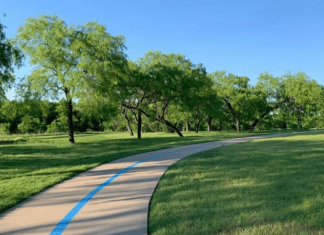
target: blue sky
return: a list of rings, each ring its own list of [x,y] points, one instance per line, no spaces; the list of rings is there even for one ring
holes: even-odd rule
[[[170,0],[61,0],[42,1],[36,0],[0,0],[1,7],[0,12],[7,13],[6,17],[0,17],[0,21],[7,27],[5,31],[7,38],[14,37],[19,26],[23,25],[26,18],[47,14],[51,15],[55,13],[68,24],[82,25],[86,22],[96,20],[107,27],[107,31],[113,35],[122,35],[126,37],[127,54],[129,59],[136,60],[150,50],[160,50],[164,53],[178,53],[183,54],[196,64],[201,63],[206,67],[207,71],[224,70],[235,74],[248,76],[253,84],[257,81],[258,73],[267,71],[276,76],[280,76],[287,71],[295,72],[302,71],[324,86],[324,1],[298,1],[283,0],[279,1],[261,0],[256,1],[248,0],[216,0],[212,1]],[[27,76],[31,69],[26,61],[26,66],[15,72],[17,77]],[[12,90],[6,93],[9,99],[15,98]]]

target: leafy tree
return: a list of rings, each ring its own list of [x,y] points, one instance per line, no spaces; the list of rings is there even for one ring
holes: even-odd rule
[[[166,119],[173,123],[176,128],[180,130],[184,125],[188,119],[192,119],[192,113],[190,113],[186,108],[185,110],[184,106],[177,103],[172,103],[166,111],[166,116],[165,114]],[[170,129],[166,128],[167,132],[172,133],[174,133],[174,131]]]
[[[224,103],[223,103],[220,108],[216,115],[210,116],[205,117],[208,118],[212,118],[211,120],[211,124],[210,126],[214,124],[215,126],[216,124],[217,129],[219,132],[223,129],[225,129],[229,127],[230,126],[232,126],[232,122],[230,113],[229,113],[227,108]],[[207,121],[208,123],[208,120]]]
[[[14,66],[16,66],[20,67],[22,64],[23,55],[19,49],[13,46],[13,43],[7,39],[6,40],[6,36],[4,32],[5,27],[0,21],[0,96],[4,97],[5,93],[5,90],[10,87],[13,83],[15,79],[14,75],[12,74],[14,70]]]
[[[126,121],[127,128],[132,136],[133,134],[129,119],[128,112],[132,113],[136,122],[137,128],[137,138],[141,138],[142,128],[142,113],[146,114],[145,109],[147,112],[148,100],[149,96],[151,93],[150,89],[152,81],[151,77],[147,74],[142,72],[139,66],[131,61],[128,61],[128,66],[126,72],[126,76],[119,80],[117,87],[118,92],[120,96],[120,111],[123,115]]]
[[[324,126],[324,88],[322,85],[322,91],[316,103],[315,111],[312,112],[312,122],[314,123],[314,127],[316,127],[318,129]]]
[[[230,73],[227,76],[226,71],[217,71],[209,75],[214,79],[219,97],[222,99],[233,122],[239,134],[241,131],[242,120],[247,120],[251,114],[251,110],[247,108],[250,104],[249,105],[250,91],[249,80],[246,76],[240,77]]]
[[[213,118],[219,115],[222,102],[217,95],[217,93],[214,87],[214,84],[211,78],[204,74],[203,79],[204,83],[201,83],[201,86],[197,89],[195,93],[191,93],[191,95],[187,97],[183,103],[183,106],[186,107],[189,112],[191,112],[194,122],[195,132],[198,133],[201,122],[206,119],[208,127],[208,132],[211,128],[211,122]]]
[[[147,98],[151,108],[154,119],[167,126],[171,130],[176,133],[181,137],[183,136],[179,129],[176,126],[166,119],[166,112],[171,104],[181,104],[189,96],[196,93],[205,82],[204,78],[206,74],[205,68],[201,64],[195,65],[189,60],[185,58],[185,56],[178,54],[163,54],[158,51],[150,51],[144,55],[144,57],[140,58],[138,63],[142,72],[150,77],[150,81],[146,91],[148,98]]]
[[[125,56],[123,52],[124,46],[124,40],[122,36],[118,36],[114,37],[107,33],[105,26],[100,25],[96,22],[91,22],[87,23],[83,26],[69,26],[55,15],[51,16],[45,15],[34,18],[28,18],[23,26],[18,29],[18,34],[15,39],[17,44],[30,58],[30,64],[36,67],[27,78],[27,83],[30,84],[31,89],[43,94],[57,98],[63,95],[66,101],[68,126],[69,141],[74,144],[73,125],[73,98],[86,96],[89,91],[93,92],[96,91],[107,94],[112,89],[125,62]]]
[[[297,122],[299,129],[303,129],[302,122],[302,118],[308,114],[312,112],[316,112],[316,104],[320,98],[323,92],[323,88],[315,80],[311,80],[305,73],[301,72],[294,73],[296,74],[287,73],[282,76],[285,79],[286,95],[292,98],[293,102],[290,106],[290,110],[295,117],[297,118]]]
[[[253,132],[254,128],[258,125],[260,121],[270,113],[281,107],[283,105],[292,101],[285,92],[284,80],[277,77],[275,77],[267,72],[260,74],[256,86],[251,89],[251,93],[250,102],[251,107],[249,109],[255,111],[252,115],[254,120],[249,129],[250,132]]]
[[[128,115],[128,109],[121,105],[120,107],[120,111],[123,116],[124,116],[128,132],[130,133],[130,137],[131,136],[135,135],[133,134],[133,130],[130,123],[130,119]]]

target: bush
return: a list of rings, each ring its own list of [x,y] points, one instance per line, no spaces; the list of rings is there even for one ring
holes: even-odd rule
[[[289,128],[290,128],[294,130],[298,129],[298,125],[294,123],[289,123]]]
[[[50,125],[47,125],[47,132],[49,133],[66,132],[67,132],[68,129],[67,125],[68,125],[67,121],[67,117],[59,117],[59,118],[54,120]]]
[[[10,134],[10,130],[11,124],[9,123],[1,123],[0,126],[0,133],[3,134]]]
[[[34,118],[30,116],[27,115],[22,118],[22,122],[18,125],[18,129],[21,133],[25,133],[38,132],[40,126],[40,122],[38,118]]]
[[[50,125],[47,125],[47,132],[50,133],[55,133],[59,132],[59,128],[57,123],[55,119]]]

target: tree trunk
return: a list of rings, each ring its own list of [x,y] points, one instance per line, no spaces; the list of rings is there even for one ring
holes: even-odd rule
[[[279,107],[274,107],[276,108],[272,108],[266,111],[258,118],[256,118],[251,126],[249,131],[250,133],[253,132],[254,129],[262,118],[263,118],[273,110]],[[281,106],[280,104],[279,108]]]
[[[142,110],[138,109],[138,118],[137,133],[137,138],[141,139],[139,138],[141,138],[142,124],[141,111]]]
[[[241,130],[240,121],[241,120],[237,119],[235,124],[237,131],[237,133],[241,133]]]
[[[222,122],[220,122],[218,130],[220,132],[222,129]]]
[[[190,124],[188,120],[186,120],[186,131],[189,132],[190,130]]]
[[[134,136],[132,128],[130,124],[129,118],[128,117],[125,111],[124,116],[126,121],[126,125],[129,133],[130,133],[130,136]]]
[[[211,126],[212,118],[208,117],[207,122],[207,126],[208,124],[207,130],[208,132],[211,131]]]
[[[75,143],[74,138],[73,121],[73,112],[72,99],[68,99],[67,101],[68,117],[68,130],[69,142],[74,144]]]
[[[195,124],[195,133],[198,133],[199,131],[200,121],[197,121]]]
[[[257,125],[259,123],[259,119],[255,119],[250,128],[249,132],[252,133],[254,129]]]
[[[263,113],[264,114],[260,115],[260,117],[255,119],[249,130],[250,133],[253,132],[254,129],[262,118],[263,118],[273,110],[278,108],[282,106],[285,103],[289,101],[289,99],[285,99],[285,100],[278,103],[277,103],[274,107],[270,108]]]
[[[298,125],[299,129],[303,129],[302,123],[301,116],[298,116],[297,122],[298,120]]]
[[[239,114],[235,112],[235,111],[231,105],[229,101],[224,98],[223,99],[228,107],[230,114],[234,120],[234,125],[236,126],[237,132],[237,133],[241,133],[241,129],[240,124]]]
[[[249,132],[252,133],[255,127],[258,125],[259,121],[272,111],[274,108],[272,108],[268,110],[263,113],[260,117],[255,119],[250,128]]]
[[[164,119],[160,120],[157,121],[159,121],[166,125],[168,128],[178,134],[179,137],[183,137],[182,133],[171,123],[168,121]]]

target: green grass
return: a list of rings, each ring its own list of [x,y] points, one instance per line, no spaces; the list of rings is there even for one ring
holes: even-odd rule
[[[305,234],[324,234],[324,136],[323,132],[293,136],[259,140],[228,146],[196,154],[180,161],[169,168],[159,182],[156,190],[151,201],[149,216],[149,232],[153,235],[177,235],[238,234],[274,234],[278,235]]]
[[[110,161],[140,153],[161,149],[204,142],[251,135],[247,133],[237,134],[234,132],[223,132],[202,132],[195,134],[194,132],[184,133],[185,138],[180,138],[173,134],[159,133],[143,133],[143,139],[137,139],[134,137],[129,137],[128,133],[93,133],[75,134],[76,145],[69,144],[67,135],[63,134],[23,135],[0,135],[0,213],[14,206],[18,203],[43,190],[88,169]],[[269,131],[262,134],[277,132],[279,131]],[[260,134],[255,132],[253,135]]]
[[[11,135],[1,135],[0,133],[0,145],[13,144],[14,144],[22,142],[26,142],[27,141],[26,138],[25,138],[21,135],[17,136],[13,135],[9,136]]]

